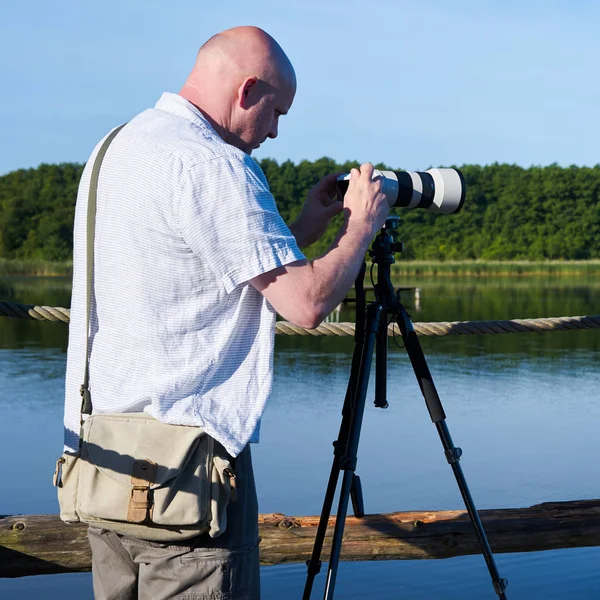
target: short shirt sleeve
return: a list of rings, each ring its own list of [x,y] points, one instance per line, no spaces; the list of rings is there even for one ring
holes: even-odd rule
[[[191,168],[184,181],[178,207],[178,221],[184,240],[198,257],[208,262],[228,293],[257,276],[289,263],[305,259],[297,244],[296,240],[279,213],[263,173],[257,163],[250,157],[221,156]]]

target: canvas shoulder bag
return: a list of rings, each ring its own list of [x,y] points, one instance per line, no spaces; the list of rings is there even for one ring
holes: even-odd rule
[[[235,477],[230,458],[222,446],[199,427],[165,424],[144,413],[120,413],[94,414],[89,386],[89,330],[92,287],[96,203],[98,180],[101,164],[111,142],[124,125],[112,131],[102,145],[95,160],[91,173],[87,210],[85,344],[85,373],[80,392],[82,397],[80,442],[78,453],[65,453],[57,460],[53,483],[57,487],[61,519],[68,523],[83,522],[122,534],[153,541],[172,541],[183,540],[207,532],[214,538],[224,532],[226,527],[226,509],[230,500],[235,500]]]

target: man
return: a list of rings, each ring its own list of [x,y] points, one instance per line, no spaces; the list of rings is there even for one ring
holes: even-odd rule
[[[90,527],[95,598],[100,599],[230,598],[259,599],[257,503],[248,443],[258,441],[259,424],[271,387],[275,311],[299,326],[315,327],[343,298],[354,281],[373,235],[383,224],[389,210],[370,164],[353,171],[344,203],[345,223],[333,247],[323,256],[309,263],[299,249],[316,241],[342,206],[332,200],[335,175],[324,178],[310,193],[299,219],[288,228],[282,221],[261,169],[249,154],[267,139],[277,137],[279,118],[290,110],[296,90],[296,77],[290,61],[275,40],[257,27],[238,27],[214,36],[200,49],[193,69],[179,94],[164,94],[155,107],[138,115],[115,137],[104,159],[99,181],[95,238],[94,288],[90,326],[90,388],[95,412],[145,412],[165,423],[200,426],[236,458],[237,500],[228,505],[227,531],[214,539],[205,534],[176,546],[149,542]],[[65,449],[78,449],[80,387],[85,365],[85,240],[87,195],[96,148],[81,179],[75,220],[73,293],[66,384]]]

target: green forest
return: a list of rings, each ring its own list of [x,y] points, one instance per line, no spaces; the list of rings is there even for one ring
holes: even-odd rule
[[[563,168],[555,165],[525,168],[504,163],[486,166],[466,165],[460,167],[467,183],[467,197],[462,211],[455,215],[434,215],[422,210],[397,210],[401,217],[400,238],[405,244],[404,258],[429,261],[497,260],[587,260],[600,258],[600,166]],[[72,228],[78,181],[84,168],[81,164],[66,163],[53,165],[44,164],[35,169],[17,170],[0,177],[0,259],[70,261],[72,251]],[[304,161],[297,164],[266,159],[260,161],[282,215],[288,223],[297,216],[308,191],[322,176],[335,171],[346,172],[357,163],[339,164],[327,157],[312,162]],[[337,228],[335,222],[321,241],[307,251],[310,258],[325,251],[335,236]]]

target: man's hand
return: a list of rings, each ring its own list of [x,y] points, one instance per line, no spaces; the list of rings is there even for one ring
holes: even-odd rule
[[[389,207],[382,189],[381,177],[372,179],[374,168],[370,163],[360,165],[360,169],[351,169],[348,189],[345,196],[343,209],[345,214],[348,227],[357,227],[364,230],[371,237],[382,228],[389,213]]]
[[[342,211],[342,203],[335,200],[335,183],[339,173],[335,173],[326,176],[316,185],[310,191],[300,214],[296,221],[290,225],[290,229],[295,237],[300,247],[306,247],[317,241],[324,233],[331,218]]]
[[[343,299],[356,278],[373,237],[382,228],[389,211],[389,206],[383,193],[381,179],[372,180],[373,166],[365,163],[359,170],[353,169],[343,206],[346,222],[326,254],[310,262],[301,261],[280,267],[256,277],[250,282],[270,303],[280,315],[297,325],[310,328],[316,327]],[[331,200],[337,175],[333,174],[323,179],[311,192],[304,215],[310,218],[312,210],[322,215],[321,226],[329,220],[328,211],[332,215],[340,212],[342,203]],[[314,227],[313,232],[319,231]]]

